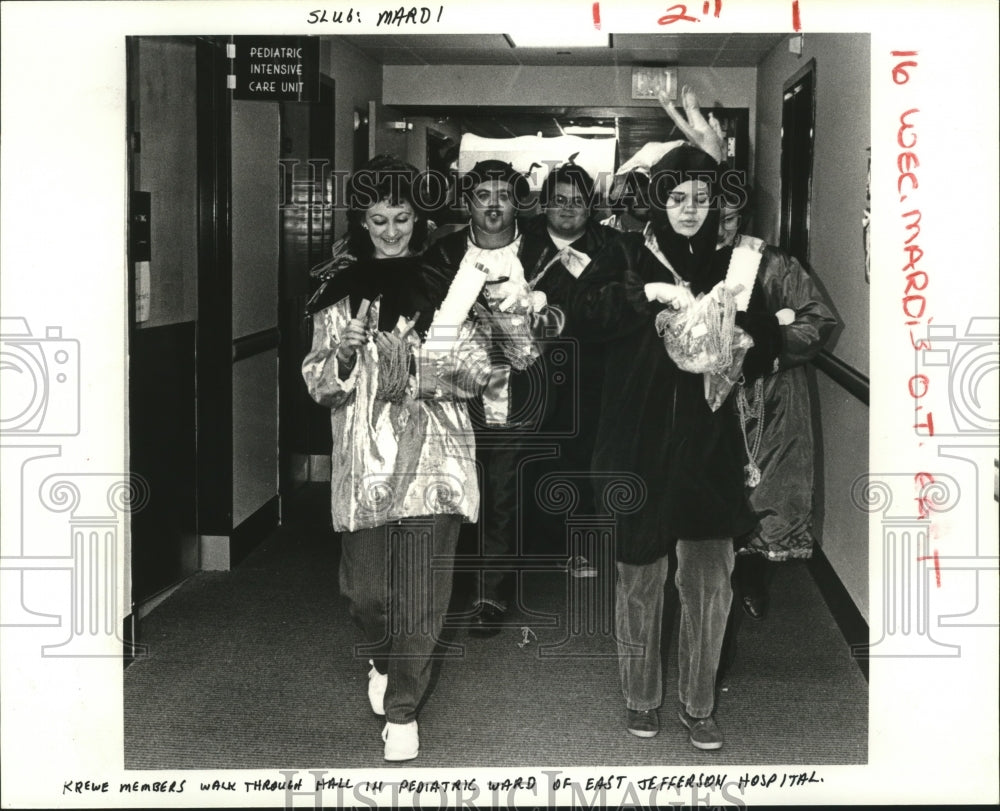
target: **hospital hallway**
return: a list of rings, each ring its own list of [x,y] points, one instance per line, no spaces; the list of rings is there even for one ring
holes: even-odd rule
[[[363,0],[312,7],[275,3],[1,3],[5,66],[3,283],[0,289],[0,739],[0,808],[330,807],[790,807],[1000,802],[1000,596],[1000,264],[992,215],[1000,212],[1000,152],[979,149],[1000,131],[994,98],[975,91],[1000,84],[1000,4],[777,2],[540,2],[392,7]]]
[[[694,750],[676,716],[676,617],[668,594],[665,622],[674,628],[664,639],[664,699],[659,736],[642,740],[626,732],[615,645],[609,629],[614,571],[604,567],[595,579],[574,579],[556,565],[559,542],[539,547],[552,566],[524,574],[522,604],[508,614],[511,626],[490,639],[471,638],[458,620],[447,623],[443,638],[449,654],[438,661],[420,716],[421,754],[408,767],[526,767],[722,766],[726,764],[862,764],[867,761],[868,684],[861,670],[805,562],[775,565],[769,613],[759,622],[738,614],[735,654],[721,679],[716,717],[727,741],[716,753]],[[125,668],[125,769],[197,769],[382,768],[381,720],[371,712],[366,695],[366,663],[352,659],[352,645],[360,641],[337,587],[338,543],[329,522],[327,485],[313,484],[300,490],[290,518],[232,571],[200,572],[187,579],[142,621],[144,654]],[[467,606],[470,576],[457,571],[451,609],[459,613]]]
[[[618,206],[611,200],[615,175],[646,148],[684,137],[658,95],[691,87],[718,129],[716,145],[745,193],[736,227],[749,245],[768,244],[801,265],[800,281],[831,315],[784,380],[797,379],[798,425],[787,434],[800,462],[781,492],[808,495],[814,558],[773,565],[768,616],[758,621],[739,611],[715,715],[726,739],[718,753],[696,751],[676,716],[677,644],[676,588],[668,581],[663,646],[665,695],[659,736],[643,740],[627,733],[613,628],[614,565],[596,558],[598,577],[574,578],[564,569],[581,518],[568,498],[543,530],[527,519],[520,599],[508,615],[510,626],[493,638],[470,637],[466,612],[475,575],[475,536],[463,533],[443,651],[420,715],[420,767],[687,764],[860,764],[868,761],[868,660],[851,654],[869,642],[869,624],[883,605],[870,606],[870,560],[908,551],[873,546],[874,521],[898,523],[895,508],[913,502],[912,476],[869,473],[870,293],[867,244],[860,223],[869,193],[871,38],[868,34],[813,34],[806,40],[780,32],[706,35],[617,34],[597,49],[566,52],[522,46],[502,35],[407,35],[405,49],[392,37],[341,34],[260,40],[250,36],[131,36],[126,39],[128,242],[128,471],[136,496],[123,555],[122,642],[146,648],[124,669],[125,764],[128,769],[321,767],[354,768],[384,765],[380,725],[366,701],[368,661],[351,657],[359,639],[338,588],[339,542],[330,525],[331,448],[353,433],[331,429],[331,408],[313,399],[302,370],[316,333],[306,311],[323,275],[339,264],[349,227],[351,178],[381,155],[402,159],[443,195],[418,206],[442,233],[424,256],[470,221],[470,207],[457,186],[482,160],[501,159],[529,183],[522,219],[527,239],[547,216],[546,178],[563,162],[584,168],[596,185],[582,200],[593,229]],[[580,385],[590,342],[556,331],[530,372],[530,405],[541,416],[553,401],[567,410],[530,439],[534,481],[578,440],[595,398]],[[295,68],[312,79],[303,92],[262,94],[245,86],[251,71],[282,68],[243,58],[294,44]],[[610,483],[609,523],[627,514]],[[542,507],[536,488],[515,493],[528,510]],[[655,480],[639,480],[640,490],[658,493]]]

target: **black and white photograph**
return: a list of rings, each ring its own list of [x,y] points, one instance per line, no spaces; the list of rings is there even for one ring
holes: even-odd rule
[[[577,2],[386,7],[370,3],[3,3],[2,603],[3,807],[702,806],[997,802],[998,451],[997,138],[997,61],[997,8],[990,2],[838,5],[817,0],[672,4]]]

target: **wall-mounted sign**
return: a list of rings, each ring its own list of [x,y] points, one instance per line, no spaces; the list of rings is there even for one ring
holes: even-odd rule
[[[658,99],[661,91],[666,93],[666,97],[670,100],[675,100],[677,95],[677,72],[675,68],[655,67],[641,67],[637,66],[632,68],[632,99]]]
[[[229,85],[233,92],[233,98],[240,100],[298,101],[317,101],[319,94],[319,39],[312,37],[278,36],[236,36],[227,51],[232,62]]]

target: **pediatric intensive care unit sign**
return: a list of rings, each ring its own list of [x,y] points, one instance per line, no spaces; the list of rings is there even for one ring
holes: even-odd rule
[[[233,98],[242,101],[317,101],[319,94],[319,39],[307,37],[268,36],[235,36],[226,49],[230,62],[229,88],[233,90]]]

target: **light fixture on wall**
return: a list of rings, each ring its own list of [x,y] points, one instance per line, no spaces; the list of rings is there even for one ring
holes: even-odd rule
[[[790,37],[788,42],[789,46],[789,52],[797,56],[801,56],[802,54],[804,42],[804,35],[798,34]]]
[[[611,40],[608,34],[595,29],[583,29],[576,31],[561,31],[555,32],[542,28],[536,31],[525,31],[514,34],[503,34],[511,48],[528,48],[566,50],[585,48],[606,48],[611,47]]]

